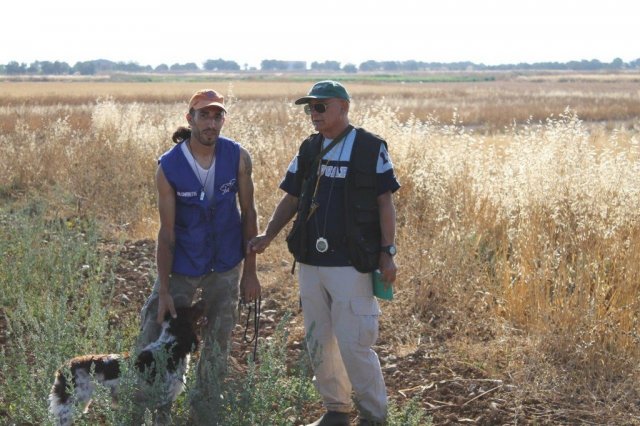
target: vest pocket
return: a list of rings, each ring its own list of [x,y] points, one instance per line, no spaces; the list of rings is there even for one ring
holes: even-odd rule
[[[289,252],[297,259],[302,257],[304,244],[302,232],[303,232],[304,221],[300,219],[299,215],[294,221],[290,231],[286,238],[286,241]]]
[[[352,169],[354,173],[354,183],[356,188],[375,188],[376,180],[376,175],[366,171],[355,170],[355,167]]]
[[[363,273],[371,272],[378,268],[379,246],[376,240],[367,240],[360,234],[347,239],[347,243],[348,247],[350,260],[355,269]]]
[[[379,220],[379,213],[377,209],[369,209],[365,210],[364,209],[356,211],[355,217],[356,223],[361,224],[373,223],[377,224]]]

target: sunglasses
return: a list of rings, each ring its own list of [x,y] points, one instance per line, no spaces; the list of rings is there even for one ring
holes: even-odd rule
[[[327,109],[328,105],[329,104],[323,103],[319,103],[315,104],[305,104],[304,108],[305,114],[309,115],[314,111],[318,113],[325,113]]]

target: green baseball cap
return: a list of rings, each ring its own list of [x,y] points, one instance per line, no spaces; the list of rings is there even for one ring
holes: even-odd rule
[[[320,99],[339,98],[350,102],[350,97],[344,86],[335,81],[325,80],[317,83],[312,87],[307,96],[300,98],[295,101],[296,105],[306,104],[315,99]]]

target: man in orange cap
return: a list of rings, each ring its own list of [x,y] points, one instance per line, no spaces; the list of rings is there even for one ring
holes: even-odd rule
[[[220,380],[225,372],[231,334],[236,322],[239,293],[246,302],[258,299],[261,289],[256,270],[256,255],[247,252],[245,244],[256,235],[258,229],[252,177],[252,164],[250,155],[239,143],[220,135],[227,113],[223,97],[214,90],[199,90],[191,97],[186,117],[189,127],[179,127],[173,135],[174,146],[160,157],[156,175],[160,224],[157,246],[157,264],[158,276],[151,295],[142,309],[142,329],[138,344],[141,349],[160,335],[160,326],[166,314],[176,316],[176,307],[190,305],[198,289],[202,290],[201,297],[208,303],[207,322],[197,372],[191,412],[196,424],[215,424],[209,413],[216,406],[217,384],[210,379]],[[170,407],[165,406],[156,413],[156,424],[170,423]]]

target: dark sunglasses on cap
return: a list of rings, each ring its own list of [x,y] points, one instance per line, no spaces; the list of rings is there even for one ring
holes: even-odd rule
[[[325,113],[327,109],[328,104],[324,103],[318,103],[316,104],[305,104],[304,106],[304,110],[307,115],[310,115],[312,112],[312,110],[318,113]]]

